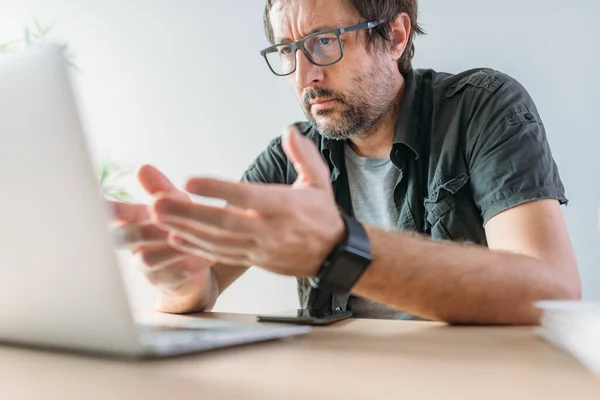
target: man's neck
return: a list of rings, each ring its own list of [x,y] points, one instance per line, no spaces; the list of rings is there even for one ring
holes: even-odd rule
[[[358,137],[354,137],[350,139],[350,146],[358,156],[376,159],[383,159],[389,157],[392,147],[394,136],[394,130],[398,117],[398,112],[402,102],[405,86],[405,80],[401,74],[398,79],[394,82],[394,92],[396,95],[391,101],[389,110],[378,125],[372,130]]]

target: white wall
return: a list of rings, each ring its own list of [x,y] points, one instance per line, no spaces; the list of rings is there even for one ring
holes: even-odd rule
[[[153,163],[164,171],[179,185],[193,175],[210,175],[236,180],[252,160],[285,125],[303,117],[286,80],[273,77],[257,52],[267,45],[262,32],[262,0],[106,0],[101,2],[86,0],[0,0],[0,42],[19,36],[32,15],[56,25],[54,36],[68,41],[82,71],[76,75],[85,123],[94,149],[108,149],[113,158],[135,165]],[[600,60],[598,47],[591,39],[600,37],[600,28],[592,20],[600,11],[600,4],[592,0],[575,0],[567,4],[557,0],[505,0],[501,3],[477,0],[421,0],[421,20],[429,34],[417,41],[416,67],[427,67],[454,72],[478,66],[489,66],[508,72],[523,82],[536,100],[547,127],[550,140],[571,200],[571,206],[565,210],[580,263],[586,298],[600,300],[599,243],[596,218],[600,195],[595,154],[596,139],[592,121],[599,106],[600,81],[593,68]],[[227,291],[217,304],[220,311],[260,312],[297,307],[295,280],[276,276],[256,270],[249,273]],[[135,304],[151,304],[151,290],[137,274],[127,269]],[[134,189],[139,198],[146,199],[139,189]]]

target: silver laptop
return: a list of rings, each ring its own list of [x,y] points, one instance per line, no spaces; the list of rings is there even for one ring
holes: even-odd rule
[[[290,336],[307,332],[309,327],[252,323],[240,324],[198,319],[192,326],[183,327],[142,325],[136,323],[129,304],[109,229],[108,209],[101,196],[80,123],[61,47],[47,46],[0,62],[0,342],[133,357],[174,355]]]

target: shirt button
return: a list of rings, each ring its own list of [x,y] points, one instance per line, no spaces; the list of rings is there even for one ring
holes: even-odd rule
[[[535,116],[531,113],[527,112],[524,116],[526,119],[531,121],[535,119]]]

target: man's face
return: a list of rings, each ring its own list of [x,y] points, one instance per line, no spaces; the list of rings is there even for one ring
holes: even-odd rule
[[[368,31],[360,31],[341,34],[344,56],[338,63],[325,67],[320,67],[311,63],[300,50],[296,55],[296,71],[289,78],[307,118],[314,124],[322,135],[332,139],[345,140],[355,136],[362,137],[378,125],[384,115],[393,105],[396,96],[390,88],[394,73],[398,73],[397,64],[382,49],[368,48],[367,39]],[[286,0],[275,3],[270,14],[276,44],[296,41],[318,31],[348,27],[363,22],[354,8],[345,0]]]

